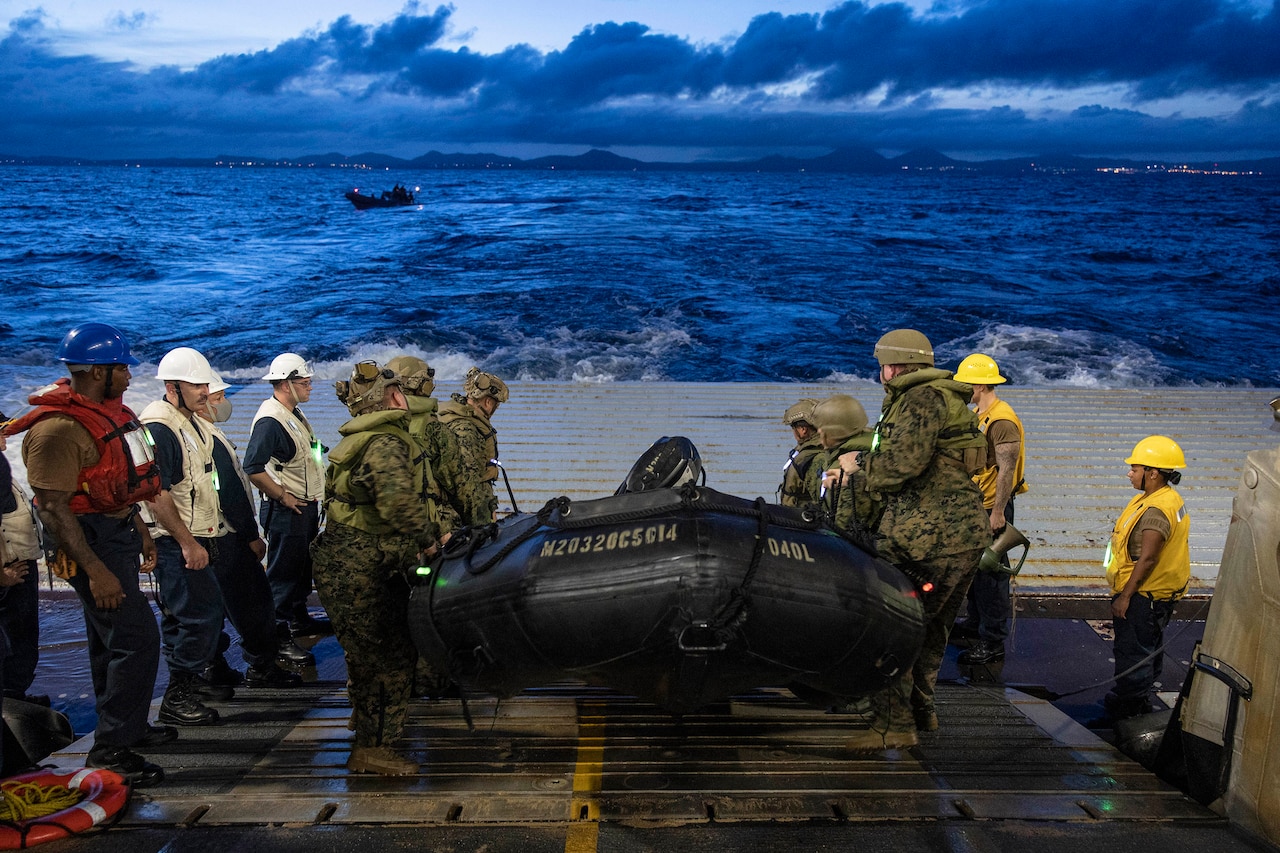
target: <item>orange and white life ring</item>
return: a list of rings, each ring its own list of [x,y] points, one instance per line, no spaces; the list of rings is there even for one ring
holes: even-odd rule
[[[130,789],[125,779],[114,771],[98,768],[83,768],[66,771],[55,768],[46,768],[0,780],[0,787],[15,789],[27,785],[61,786],[84,795],[79,801],[51,814],[12,821],[0,821],[0,850],[23,849],[49,841],[65,838],[109,821],[118,815],[127,803]]]

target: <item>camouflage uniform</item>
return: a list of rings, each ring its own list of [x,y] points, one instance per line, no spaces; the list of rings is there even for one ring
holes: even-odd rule
[[[328,524],[311,546],[317,591],[331,619],[347,662],[355,747],[385,746],[401,735],[406,719],[416,656],[409,634],[407,616],[408,586],[405,573],[418,566],[418,554],[436,540],[436,531],[421,496],[422,471],[412,464],[415,448],[407,430],[409,414],[401,409],[360,415],[342,426],[343,441],[330,453],[330,465],[326,475]]]
[[[450,400],[439,406],[439,420],[452,431],[456,438],[460,454],[459,478],[465,481],[479,482],[484,490],[486,521],[491,521],[496,513],[498,502],[493,490],[498,476],[498,468],[490,462],[499,457],[495,430],[487,417],[469,404],[465,396],[455,393]]]
[[[933,583],[933,589],[922,597],[926,630],[923,646],[911,672],[907,673],[875,698],[878,724],[897,731],[912,730],[911,708],[918,723],[934,714],[934,690],[949,631],[991,535],[981,495],[971,479],[971,465],[982,461],[966,463],[966,451],[985,442],[967,405],[972,388],[950,380],[952,373],[929,367],[897,376],[886,384],[886,395],[877,432],[877,447],[863,458],[867,489],[884,507],[877,529],[879,551],[913,579]]]
[[[850,436],[834,448],[820,450],[809,467],[805,481],[805,502],[822,506],[831,524],[837,531],[849,535],[856,529],[873,531],[878,509],[866,487],[865,475],[861,471],[843,475],[838,483],[823,493],[822,480],[825,471],[840,468],[839,457],[850,452],[865,452],[870,449],[873,433],[867,432]]]
[[[458,439],[437,417],[438,403],[434,398],[406,394],[411,415],[410,432],[419,443],[426,455],[432,474],[429,496],[437,509],[441,536],[464,526],[489,524],[493,517],[493,490],[465,463]]]
[[[814,464],[822,449],[820,440],[816,433],[813,437],[799,444],[791,451],[789,460],[784,470],[783,481],[779,489],[779,503],[784,506],[799,506],[806,502],[808,496],[806,486],[808,475],[815,466]]]

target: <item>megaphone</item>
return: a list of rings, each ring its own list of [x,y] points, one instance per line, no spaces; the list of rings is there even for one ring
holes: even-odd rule
[[[1029,550],[1029,540],[1011,524],[1007,524],[1002,532],[996,537],[991,546],[985,549],[980,559],[979,566],[980,571],[1000,573],[1016,576],[1020,572]],[[1020,546],[1024,548],[1015,566],[1002,560],[1012,549]]]

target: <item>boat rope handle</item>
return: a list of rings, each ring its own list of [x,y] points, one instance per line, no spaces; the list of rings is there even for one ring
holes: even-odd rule
[[[730,595],[729,599],[714,618],[708,624],[720,642],[727,645],[732,636],[733,630],[745,621],[750,594],[750,588],[762,560],[769,524],[769,515],[765,509],[766,503],[763,497],[758,497],[754,505],[758,513],[758,525],[750,563],[741,583]]]

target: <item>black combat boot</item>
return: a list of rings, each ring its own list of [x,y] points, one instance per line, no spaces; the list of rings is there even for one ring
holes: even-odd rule
[[[219,722],[218,712],[204,705],[197,696],[194,689],[195,676],[191,673],[171,672],[169,685],[165,692],[158,718],[161,723],[172,725],[194,726],[213,725]]]
[[[251,665],[246,672],[247,685],[252,688],[285,688],[301,686],[304,680],[298,673],[285,671],[274,662],[268,662],[260,665]]]
[[[1005,648],[1003,642],[997,641],[980,640],[969,649],[961,653],[956,660],[958,664],[972,666],[985,665],[1003,661],[1005,657]]]
[[[202,673],[204,680],[216,686],[225,686],[233,688],[240,686],[244,681],[244,677],[241,672],[231,667],[226,660],[223,654],[219,653],[214,659],[212,664]]]

